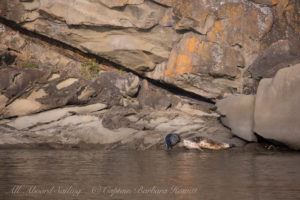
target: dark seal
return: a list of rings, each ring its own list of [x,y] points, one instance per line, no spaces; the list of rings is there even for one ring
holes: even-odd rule
[[[172,149],[173,145],[174,146],[181,141],[180,135],[176,134],[171,134],[173,133],[169,134],[165,137],[165,142],[168,149]]]

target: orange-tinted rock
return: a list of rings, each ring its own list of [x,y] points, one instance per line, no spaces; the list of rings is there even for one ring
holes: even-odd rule
[[[222,19],[217,22],[208,34],[208,39],[213,42],[235,44],[239,44],[248,48],[252,47],[251,43],[256,40],[261,39],[270,29],[272,25],[273,21],[273,16],[270,8],[265,7],[261,7],[252,3],[229,3],[223,5],[218,9],[217,14],[219,19]]]
[[[179,74],[192,73],[201,73],[214,75],[219,76],[225,76],[236,77],[239,73],[237,66],[244,66],[243,58],[239,52],[233,48],[229,47],[223,47],[217,44],[205,41],[203,37],[193,33],[187,33],[183,38],[177,46],[172,50],[168,63],[167,69],[165,72],[165,76],[174,76]]]
[[[165,14],[161,20],[160,23],[160,25],[165,26],[173,27],[174,26],[176,22],[175,21],[175,17],[173,11],[173,9],[172,8],[168,8],[170,9],[166,10]]]
[[[217,3],[213,1],[206,1],[202,0],[198,1],[190,0],[176,0],[174,4],[173,2],[174,10],[174,11],[179,19],[176,25],[176,29],[181,30],[186,30],[191,29],[196,31],[202,34],[206,34],[210,27],[213,25],[215,17],[213,12]]]
[[[249,0],[251,1],[259,4],[270,5],[276,5],[277,4],[279,0]]]
[[[278,18],[282,29],[287,29],[288,27],[289,26],[293,28],[293,32],[294,31],[298,34],[300,34],[300,1],[298,0],[283,0],[279,1],[275,8],[277,18]]]
[[[300,32],[299,17],[299,10],[300,2],[296,0],[218,0],[214,1],[200,0],[119,0],[112,1],[104,0],[79,0],[75,2],[71,0],[45,0],[33,1],[1,0],[0,5],[0,15],[5,18],[22,24],[22,27],[65,43],[86,52],[95,54],[139,73],[158,80],[167,82],[209,98],[216,98],[225,94],[241,91],[242,85],[241,68],[250,66],[262,51],[275,41],[288,38],[291,32]],[[274,31],[274,27],[278,28],[280,34]],[[287,30],[288,36],[284,36]]]
[[[203,96],[207,98],[216,98],[223,95],[224,93],[236,90],[236,85],[231,81],[227,81],[228,78],[233,80],[239,77],[240,72],[239,68],[244,66],[244,59],[240,52],[233,47],[227,45],[223,46],[205,40],[205,37],[194,33],[187,33],[173,49],[171,53],[167,64],[158,66],[153,72],[147,74],[149,77],[162,80]],[[214,80],[215,78],[219,78],[219,80]]]

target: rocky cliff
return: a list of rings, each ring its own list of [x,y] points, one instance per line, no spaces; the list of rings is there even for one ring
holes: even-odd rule
[[[121,142],[130,136],[137,135],[143,142],[134,143],[147,148],[160,143],[163,136],[173,131],[178,131],[189,138],[196,135],[212,137],[218,140],[228,140],[241,146],[244,142],[232,137],[228,130],[218,123],[218,114],[213,111],[214,102],[231,94],[255,94],[261,79],[274,77],[278,70],[300,62],[299,43],[300,39],[300,2],[296,0],[218,0],[214,1],[198,0],[43,0],[1,0],[0,5],[1,70],[0,74],[0,115],[2,119],[3,133],[11,132],[9,141],[19,140],[22,144],[20,133],[24,134],[43,135],[39,142],[47,144],[47,138],[63,143],[59,135],[45,136],[50,132],[64,132],[64,127],[79,126],[84,129],[75,128],[80,136],[85,132],[93,132],[91,138],[96,144],[106,140],[98,134],[106,132],[115,136],[109,143]],[[57,117],[39,122],[35,122],[43,112],[50,112],[56,108],[63,109],[63,117]],[[68,105],[96,105],[88,112],[77,112],[77,108],[64,110]],[[71,143],[77,144],[79,140],[89,143],[89,139],[77,140],[79,136],[72,136],[72,128],[65,138],[74,137]],[[35,124],[18,127],[15,122],[23,115],[22,123]],[[77,125],[63,124],[72,116]],[[145,145],[145,133],[149,134],[149,145]],[[233,133],[238,136],[241,129],[233,129]],[[30,135],[29,143],[37,143]],[[256,139],[251,135],[246,137],[251,141]],[[89,119],[82,117],[74,117],[89,115]],[[180,132],[177,125],[185,130]],[[57,131],[57,126],[63,128]],[[40,133],[45,124],[46,128]]]

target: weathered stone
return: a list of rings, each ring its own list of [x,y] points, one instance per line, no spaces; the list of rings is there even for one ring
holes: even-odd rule
[[[231,129],[232,133],[237,136],[247,141],[257,141],[257,139],[253,132],[254,116],[255,96],[251,95],[233,95],[228,97],[217,102],[217,106],[218,110],[217,111],[222,115],[221,119],[223,124]]]
[[[126,96],[133,97],[137,94],[140,86],[140,82],[139,77],[131,73],[126,73],[117,78],[116,81],[115,86],[119,89],[122,95],[126,97]]]
[[[233,79],[240,74],[239,67],[244,67],[244,61],[243,57],[239,51],[229,46],[221,46],[215,43],[207,42],[204,37],[198,35],[193,33],[186,33],[179,44],[175,46],[172,51],[169,60],[167,64],[159,66],[152,72],[146,75],[152,78],[159,78],[166,82],[171,83],[186,90],[193,92],[208,98],[216,98],[232,90],[236,90],[236,85],[234,82],[227,84],[221,82],[215,81],[215,78],[225,79],[229,78]],[[197,73],[199,78],[193,77]],[[159,77],[155,74],[160,74]]]
[[[275,4],[272,8],[274,14],[274,18],[272,28],[266,35],[263,39],[262,43],[263,42],[265,47],[264,48],[280,40],[288,40],[292,42],[292,44],[299,44],[300,32],[300,11],[300,1],[294,0],[273,0],[274,4]]]
[[[6,63],[6,65],[10,65],[14,64],[20,68],[26,68],[26,65],[33,63],[37,66],[41,68],[48,68],[56,69],[63,72],[64,71],[68,73],[68,75],[79,75],[80,73],[79,69],[81,65],[80,59],[71,59],[75,57],[75,56],[80,57],[74,53],[69,51],[66,49],[62,50],[54,45],[43,43],[40,40],[28,37],[20,33],[13,30],[8,27],[3,25],[5,27],[3,32],[0,32],[0,40],[2,45],[5,50],[5,54],[9,54],[15,57],[15,61],[13,62]],[[8,48],[11,51],[7,51]]]
[[[139,78],[131,73],[119,74],[121,73],[115,72],[104,72],[100,74],[98,78],[93,81],[96,83],[97,90],[99,90],[98,96],[102,96],[108,102],[110,102],[110,104],[118,104],[123,96],[126,97],[132,97],[136,95],[139,89],[140,83]]]
[[[285,67],[289,67],[289,66],[299,62],[300,60],[300,47],[294,44],[287,40],[279,40],[273,44],[263,51],[249,67],[244,74],[243,91],[246,94],[255,94],[258,86],[259,81],[263,78],[273,78],[277,71]]]
[[[176,25],[176,29],[181,30],[194,30],[202,34],[207,34],[207,33],[212,26],[213,26],[215,21],[215,17],[213,13],[215,11],[214,7],[218,7],[218,3],[212,2],[202,1],[204,0],[198,1],[187,0],[189,1],[178,0],[180,1],[174,1],[173,4],[175,10],[174,11],[179,18],[179,19]]]
[[[65,1],[59,0],[41,0],[38,8],[29,13],[24,7],[29,6],[30,2],[22,3],[15,1],[3,2],[1,15],[8,19],[21,23],[24,28],[63,42],[87,52],[96,54],[116,63],[124,66],[142,74],[151,71],[157,72],[156,66],[169,60],[169,64],[164,71],[168,72],[160,80],[170,83],[208,98],[214,99],[222,96],[226,93],[231,93],[240,89],[237,84],[240,73],[239,67],[248,66],[260,49],[260,40],[271,27],[273,18],[271,8],[244,0],[238,2],[230,0],[218,1],[166,0],[144,1],[140,0],[130,1],[78,1],[74,3],[70,0]],[[182,35],[173,28],[180,30],[193,30],[207,36],[194,41],[182,41],[173,50],[170,57],[170,51]],[[193,46],[191,42],[203,44],[204,53],[190,52],[198,49],[197,44]],[[190,62],[182,58],[190,54],[195,54]],[[17,16],[12,16],[10,12],[18,12]],[[202,67],[194,67],[198,61]],[[199,87],[199,85],[207,85],[207,87]],[[111,9],[116,6],[120,8]],[[215,81],[216,76],[219,80]]]
[[[254,126],[254,131],[262,137],[280,142],[294,149],[300,149],[300,117],[300,107],[299,103],[300,95],[299,89],[300,81],[300,63],[293,66],[279,70],[273,79],[262,79],[260,83],[257,91],[254,118],[255,125]]]
[[[278,2],[278,0],[249,0],[259,4],[270,5],[276,5]]]
[[[124,8],[124,10],[113,10],[108,8],[102,4],[96,1],[82,1],[84,0],[77,1],[74,5],[72,0],[52,0],[50,1],[46,0],[42,0],[41,3],[40,10],[50,15],[60,19],[64,19],[68,25],[78,25],[101,26],[126,27],[135,27],[145,29],[151,28],[158,23],[164,12],[164,8],[150,2],[146,1],[146,2],[135,0],[137,5],[129,5]],[[100,0],[110,7],[116,7],[113,4],[121,6],[127,4],[134,4],[129,2],[116,0],[112,1]]]
[[[4,95],[0,95],[0,110],[1,110],[5,107],[7,102],[8,102],[9,99]]]
[[[69,78],[65,80],[64,80],[56,85],[56,88],[59,90],[63,89],[72,85],[79,80],[75,78]]]
[[[174,9],[171,8],[167,9],[164,16],[161,20],[159,24],[163,26],[170,27],[174,27],[176,22],[175,19],[176,18],[173,12],[173,10]]]
[[[90,96],[94,95],[96,90],[93,86],[93,84],[84,80],[77,78],[66,78],[58,76],[45,69],[19,69],[6,67],[0,70],[0,92],[2,98],[1,101],[0,118],[4,118],[27,115],[39,112],[45,110],[60,107],[69,104],[87,103]],[[89,87],[89,90],[84,90]],[[97,98],[101,100],[101,97]]]
[[[93,145],[105,145],[106,148],[125,148],[142,150],[154,148],[165,149],[163,139],[169,132],[174,131],[178,132],[184,138],[189,138],[201,136],[220,142],[225,142],[243,147],[244,143],[236,138],[232,138],[230,131],[219,124],[216,117],[211,117],[207,115],[199,115],[195,118],[194,113],[200,113],[200,110],[189,113],[180,111],[176,109],[160,110],[161,111],[150,109],[142,110],[138,110],[126,107],[113,107],[110,109],[102,104],[96,104],[92,105],[80,107],[77,106],[55,109],[28,116],[24,116],[13,119],[0,120],[0,132],[1,138],[0,145],[25,145],[25,147],[36,147],[42,144],[55,148],[73,146],[79,146],[83,143],[90,147]]]
[[[197,116],[200,117],[218,117],[220,116],[216,113],[212,113],[206,112],[202,110],[196,108],[188,104],[178,104],[176,107],[176,109],[180,110],[180,111],[188,113],[191,115]]]
[[[169,58],[168,63],[162,63],[156,66],[155,70],[147,74],[147,76],[156,79],[172,84],[189,91],[210,99],[215,99],[224,97],[227,93],[234,93],[241,90],[241,86],[238,82],[240,81],[239,77],[243,67],[250,65],[260,49],[259,40],[270,30],[273,20],[271,9],[246,1],[237,2],[227,1],[221,3],[216,1],[174,1],[175,16],[179,17],[179,21],[177,21],[176,28],[187,30],[200,28],[196,31],[207,35],[206,37],[191,33],[187,33],[173,49]],[[198,11],[203,9],[203,12]]]
[[[34,83],[39,82],[45,81],[47,78],[51,73],[50,71],[39,69],[25,69],[19,70],[12,68],[2,68],[4,69],[0,69],[0,93],[2,93],[6,95],[9,99],[17,95],[22,93],[23,90],[32,86]]]
[[[157,109],[166,109],[169,107],[175,106],[178,102],[179,100],[178,98],[171,95],[167,92],[157,87],[146,81],[143,81],[137,99],[139,102],[140,107],[149,107]]]
[[[292,44],[290,41],[286,40],[279,40],[278,42],[274,43],[262,52],[256,59],[249,67],[247,71],[250,73],[253,78],[259,80],[262,78],[272,78],[277,72],[279,70],[282,68],[287,67],[296,63],[300,61],[300,50],[299,46],[296,45],[298,44]]]
[[[131,122],[130,121],[127,117],[129,116],[136,115],[137,113],[137,111],[133,109],[121,107],[114,107],[105,113],[103,117],[102,122],[103,127],[110,129],[117,129],[123,127],[129,127]]]
[[[6,124],[8,125],[15,128],[19,130],[24,130],[29,129],[38,125],[47,124],[48,124],[55,121],[59,121],[59,120],[67,117],[68,116],[76,114],[82,115],[101,110],[105,109],[107,106],[104,104],[97,103],[99,104],[95,104],[82,107],[71,107],[58,109],[54,109],[49,111],[47,111],[29,116],[18,117],[17,119],[13,120],[9,123]]]
[[[149,1],[136,5],[128,5],[121,10],[115,9],[110,9],[101,3],[93,1],[78,1],[74,4],[71,0],[66,1],[58,0],[52,1],[42,0],[39,9],[34,12],[48,17],[38,16],[33,20],[31,19],[27,21],[21,16],[20,19],[11,18],[9,13],[15,10],[6,8],[10,6],[15,7],[17,6],[22,7],[22,3],[11,1],[7,4],[3,2],[3,11],[1,15],[18,22],[24,22],[24,27],[28,29],[58,40],[71,45],[84,51],[90,52],[106,58],[112,61],[137,71],[151,70],[159,63],[167,59],[174,42],[178,41],[178,35],[172,28],[168,27],[163,28],[158,25],[164,16],[167,9],[154,3]],[[21,15],[23,12],[16,10]],[[59,23],[62,19],[65,23]],[[147,29],[144,31],[139,31],[142,29]]]
[[[94,94],[95,96],[96,91],[93,87],[89,86],[88,86],[83,89],[78,97],[78,100],[84,102],[89,100],[91,96],[92,97]]]
[[[238,51],[232,48],[228,47],[223,47],[217,44],[206,42],[204,38],[196,34],[190,33],[185,34],[183,38],[177,46],[172,50],[165,75],[168,76],[172,76],[187,73],[195,73],[199,72],[202,74],[210,74],[214,76],[223,76],[236,77],[239,73],[237,67],[240,66],[240,67],[244,66],[243,58]]]
[[[175,1],[173,0],[153,0],[153,1],[166,6],[171,6],[169,7],[173,6],[173,5]]]
[[[14,28],[22,27],[35,32],[35,36],[43,35],[50,38],[46,40],[64,48],[59,51],[53,46],[41,41],[46,38],[35,39],[25,36],[0,24],[0,65],[0,112],[1,118],[6,118],[37,113],[68,105],[102,102],[110,106],[123,104],[125,112],[119,107],[120,113],[113,109],[109,112],[102,110],[84,115],[72,112],[56,120],[34,123],[17,133],[12,129],[7,132],[5,126],[15,119],[9,119],[0,122],[6,135],[13,133],[16,141],[33,142],[51,142],[63,144],[77,144],[81,142],[104,144],[117,142],[121,146],[130,143],[137,149],[147,149],[161,145],[161,139],[170,131],[177,131],[184,137],[202,136],[223,142],[233,141],[232,134],[217,121],[215,113],[208,111],[208,104],[204,110],[193,107],[191,102],[175,96],[144,80],[141,90],[138,95],[140,84],[139,78],[129,73],[105,72],[91,82],[77,77],[81,74],[82,54],[69,53],[78,49],[91,55],[95,54],[150,78],[181,88],[214,101],[231,93],[241,92],[243,80],[251,85],[252,77],[241,77],[242,68],[248,67],[262,50],[278,39],[287,38],[293,45],[299,38],[299,2],[294,0],[228,0],[216,1],[196,0],[117,0],[113,1],[101,0],[64,0],[1,0],[0,5],[0,13],[1,21],[12,24],[9,20],[18,23]],[[6,65],[15,65],[20,67],[24,61],[34,62],[41,69],[7,69]],[[143,110],[133,114],[129,112],[129,107],[136,108],[137,101]],[[241,100],[237,106],[246,107]],[[131,142],[121,142],[123,138]],[[98,56],[97,61],[102,60]],[[156,108],[155,112],[150,108]]]
[[[141,4],[145,1],[143,0],[117,0],[112,1],[110,0],[100,0],[100,2],[104,4],[110,8],[119,7],[126,6],[124,5],[137,4]]]
[[[251,45],[250,41],[254,42],[254,40],[248,39],[247,34],[253,38],[260,38],[271,28],[273,16],[272,16],[271,9],[253,3],[248,1],[233,1],[229,0],[223,1],[206,1],[202,0],[198,1],[188,0],[177,0],[174,6],[176,15],[181,19],[191,19],[195,22],[191,28],[203,34],[208,34],[208,39],[213,42],[223,42],[232,44],[239,44],[250,50],[251,48],[255,48],[255,45]],[[217,18],[222,20],[215,21]],[[247,48],[246,44],[249,45]]]

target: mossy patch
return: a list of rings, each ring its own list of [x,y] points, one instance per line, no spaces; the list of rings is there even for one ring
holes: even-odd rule
[[[96,59],[90,59],[86,62],[83,62],[80,68],[81,71],[84,78],[90,80],[93,78],[95,78],[99,76],[103,71],[104,70],[101,70],[100,66],[96,61]]]
[[[22,62],[19,64],[19,67],[23,69],[26,68],[39,68],[39,65],[38,64],[33,62],[29,60],[26,60]]]

